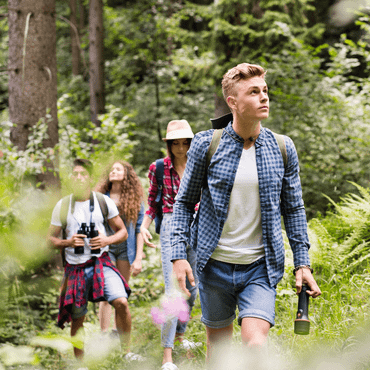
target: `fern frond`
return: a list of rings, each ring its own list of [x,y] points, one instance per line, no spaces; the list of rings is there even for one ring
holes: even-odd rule
[[[356,269],[366,260],[370,261],[370,253],[367,254],[354,261],[346,266],[343,270],[346,271],[352,271]]]

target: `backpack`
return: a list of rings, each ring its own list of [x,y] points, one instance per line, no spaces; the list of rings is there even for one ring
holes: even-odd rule
[[[207,170],[210,163],[211,159],[213,155],[216,151],[218,147],[222,134],[223,130],[233,118],[232,113],[228,113],[224,115],[217,118],[211,119],[212,126],[215,130],[207,153],[206,164],[207,162]],[[274,135],[279,147],[280,151],[282,155],[284,164],[284,168],[286,168],[288,162],[286,149],[285,142],[283,136],[272,132]]]
[[[215,129],[212,138],[210,145],[208,149],[206,160],[206,168],[208,169],[211,159],[213,155],[216,151],[219,145],[223,131],[223,128],[219,129]],[[272,132],[274,136],[277,141],[281,154],[283,158],[284,166],[286,169],[288,160],[287,155],[285,143],[283,135],[278,134],[274,132]]]
[[[70,202],[71,195],[66,195],[68,196],[63,197],[60,211],[60,218],[62,225],[62,239],[66,239],[67,218]],[[108,214],[108,209],[105,198],[104,198],[103,194],[99,193],[100,192],[95,192],[104,220],[104,226],[108,235],[111,234],[110,230],[111,230],[107,220]],[[66,263],[65,254],[65,248],[61,252],[63,264],[64,267]],[[92,194],[91,192],[90,199],[90,211],[92,206],[94,208]],[[72,210],[74,207],[74,199],[72,195]]]
[[[158,191],[157,196],[155,201],[157,204],[157,211],[155,219],[155,232],[160,235],[160,230],[163,217],[163,213],[162,206],[163,205],[162,198],[163,181],[164,169],[164,159],[157,159],[156,162],[156,178],[158,186]]]

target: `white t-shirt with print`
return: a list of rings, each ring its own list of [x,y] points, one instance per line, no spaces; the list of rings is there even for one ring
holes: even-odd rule
[[[80,227],[81,223],[85,223],[89,226],[91,221],[95,223],[95,229],[98,230],[101,234],[106,235],[104,224],[104,218],[97,199],[95,192],[93,192],[94,196],[94,211],[90,213],[90,199],[82,202],[76,201],[75,204],[73,215],[71,213],[71,204],[72,194],[70,197],[70,204],[67,216],[66,236],[68,240],[75,234]],[[87,261],[93,256],[98,257],[104,252],[109,250],[109,246],[102,248],[100,254],[91,254],[91,250],[87,238],[85,238],[84,254],[75,254],[75,249],[72,247],[65,248],[66,261],[73,265],[85,263]],[[52,213],[51,224],[52,225],[60,227],[62,226],[60,215],[62,199],[56,204]],[[107,216],[108,220],[117,216],[119,212],[113,200],[111,200],[108,196],[104,195],[108,210],[108,214]]]
[[[227,218],[218,244],[211,258],[224,262],[238,264],[248,264],[252,263],[265,255],[262,236],[261,210],[259,192],[259,186],[256,159],[255,145],[247,150],[243,149],[230,198]]]

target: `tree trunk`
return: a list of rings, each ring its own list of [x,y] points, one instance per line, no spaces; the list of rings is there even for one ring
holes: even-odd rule
[[[230,112],[230,110],[225,100],[224,99],[221,88],[220,89],[221,83],[221,79],[216,78],[215,81],[215,90],[214,97],[215,113],[214,118],[217,118],[226,114]],[[223,55],[220,53],[224,53],[224,45],[223,44],[222,46],[217,38],[217,28],[214,29],[215,33],[215,37],[214,44],[215,55]],[[214,0],[215,7],[219,4],[220,0]],[[226,73],[226,71],[223,72]]]
[[[81,57],[80,53],[79,30],[78,20],[77,15],[77,0],[70,0],[70,19],[71,27],[70,31],[71,39],[72,66],[72,73],[75,77],[80,74],[80,61]]]
[[[56,30],[55,17],[55,0],[9,0],[9,111],[10,121],[16,125],[11,132],[11,140],[19,150],[26,150],[30,129],[41,119],[45,119],[48,124],[48,136],[43,143],[43,148],[54,148],[58,141],[57,96]],[[39,176],[38,180],[51,185],[59,185],[59,178],[47,170],[43,175]],[[45,163],[49,170],[53,170],[51,163]],[[50,121],[46,119],[47,112],[51,117]]]
[[[82,32],[85,28],[85,9],[84,5],[83,0],[79,0],[79,30],[81,35],[82,33]]]
[[[217,92],[214,95],[215,110],[215,114],[214,118],[217,118],[224,115],[231,112],[225,100],[224,99],[223,95],[220,96]],[[216,90],[219,90],[219,83],[217,87],[216,85]]]
[[[104,39],[103,16],[103,7],[102,0],[90,0],[89,19],[89,53],[90,67],[89,65],[90,73],[90,99],[91,119],[96,125],[100,125],[98,115],[104,113],[105,107],[104,82],[104,45],[103,47]]]

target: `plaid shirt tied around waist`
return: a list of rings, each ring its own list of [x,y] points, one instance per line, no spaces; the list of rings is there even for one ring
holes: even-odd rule
[[[172,260],[186,259],[186,245],[190,244],[197,252],[197,273],[201,273],[216,247],[221,235],[227,217],[230,197],[243,148],[244,140],[234,132],[231,121],[224,131],[218,148],[212,158],[207,171],[206,166],[206,155],[212,138],[213,130],[204,131],[195,135],[188,153],[188,158],[186,168],[176,200],[172,222],[171,244],[172,248]],[[299,175],[299,168],[297,152],[290,137],[284,136],[287,153],[288,163],[286,168],[277,142],[273,134],[269,129],[261,127],[261,132],[255,143],[256,151],[256,161],[258,177],[261,211],[263,244],[265,251],[267,269],[270,285],[275,286],[283,278],[285,254],[281,223],[281,215],[283,215],[285,228],[293,254],[295,266],[310,264],[308,252],[310,246],[307,233],[307,224]],[[194,206],[201,199],[199,209],[194,220]],[[205,176],[207,176],[207,186],[203,187]]]
[[[131,291],[128,284],[118,270],[112,263],[106,251],[103,255],[97,258],[93,258],[82,264],[76,265],[66,264],[60,298],[58,319],[57,326],[63,329],[65,323],[71,322],[71,312],[73,303],[78,308],[86,304],[86,300],[84,296],[86,288],[86,283],[84,273],[84,269],[89,266],[94,265],[92,302],[104,301],[104,276],[103,267],[110,267],[119,275],[123,282],[126,291],[129,297]]]

